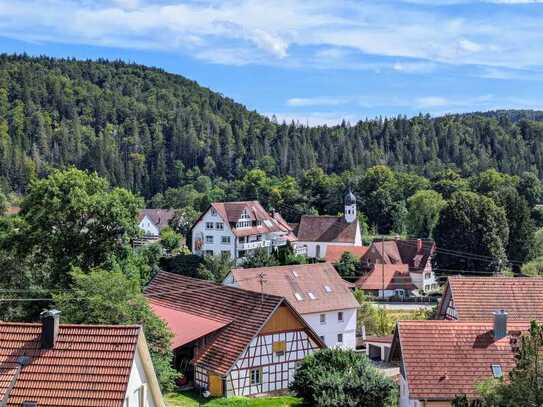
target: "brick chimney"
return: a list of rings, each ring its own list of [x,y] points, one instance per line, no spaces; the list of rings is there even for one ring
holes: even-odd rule
[[[423,246],[422,239],[418,238],[420,239],[417,239],[417,254],[421,254],[422,252]]]
[[[493,331],[494,339],[497,340],[501,339],[507,336],[507,321],[508,313],[504,310],[500,310],[493,313],[494,317],[494,327]]]
[[[40,318],[42,323],[41,340],[41,347],[44,349],[50,349],[54,348],[58,336],[60,315],[60,311],[52,309],[54,310],[50,310],[44,311],[40,314]]]

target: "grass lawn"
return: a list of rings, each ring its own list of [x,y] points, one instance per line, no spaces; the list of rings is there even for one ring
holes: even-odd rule
[[[165,396],[166,405],[170,407],[196,407],[200,406],[213,407],[292,407],[301,405],[301,400],[295,397],[290,396],[274,397],[251,398],[239,397],[208,399],[201,398],[199,393],[190,391],[189,392],[171,393]]]

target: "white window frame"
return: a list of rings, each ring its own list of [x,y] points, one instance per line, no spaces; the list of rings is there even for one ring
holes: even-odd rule
[[[221,236],[221,244],[226,244],[230,245],[231,243],[231,236]]]
[[[222,222],[216,222],[215,225],[215,229],[220,230],[224,230],[224,223]]]
[[[263,375],[262,368],[256,368],[250,370],[250,384],[253,385],[258,385],[262,384],[262,377]]]
[[[322,313],[320,315],[320,325],[326,325],[326,314]]]
[[[339,343],[343,343],[343,333],[338,333],[337,336],[337,342]]]
[[[206,235],[205,238],[205,243],[208,244],[213,244],[214,242],[214,236],[212,235]]]
[[[212,222],[206,222],[205,226],[207,230],[213,230],[214,228],[214,223]]]

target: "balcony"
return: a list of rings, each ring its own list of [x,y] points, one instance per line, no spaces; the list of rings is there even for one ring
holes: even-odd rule
[[[273,239],[272,242],[273,247],[278,247],[286,245],[288,241],[286,238],[275,238],[277,239]]]
[[[273,243],[269,240],[262,240],[260,241],[255,241],[243,243],[239,243],[238,246],[238,250],[251,250],[259,248],[268,247]]]
[[[300,255],[305,256],[307,253],[307,247],[303,246],[296,246],[294,249],[294,254],[296,255]]]

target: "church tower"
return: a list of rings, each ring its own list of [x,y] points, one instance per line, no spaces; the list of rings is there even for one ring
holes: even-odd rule
[[[344,214],[346,222],[349,223],[355,222],[357,217],[356,206],[356,198],[352,192],[350,188],[348,192],[345,196],[344,202],[345,208]]]

